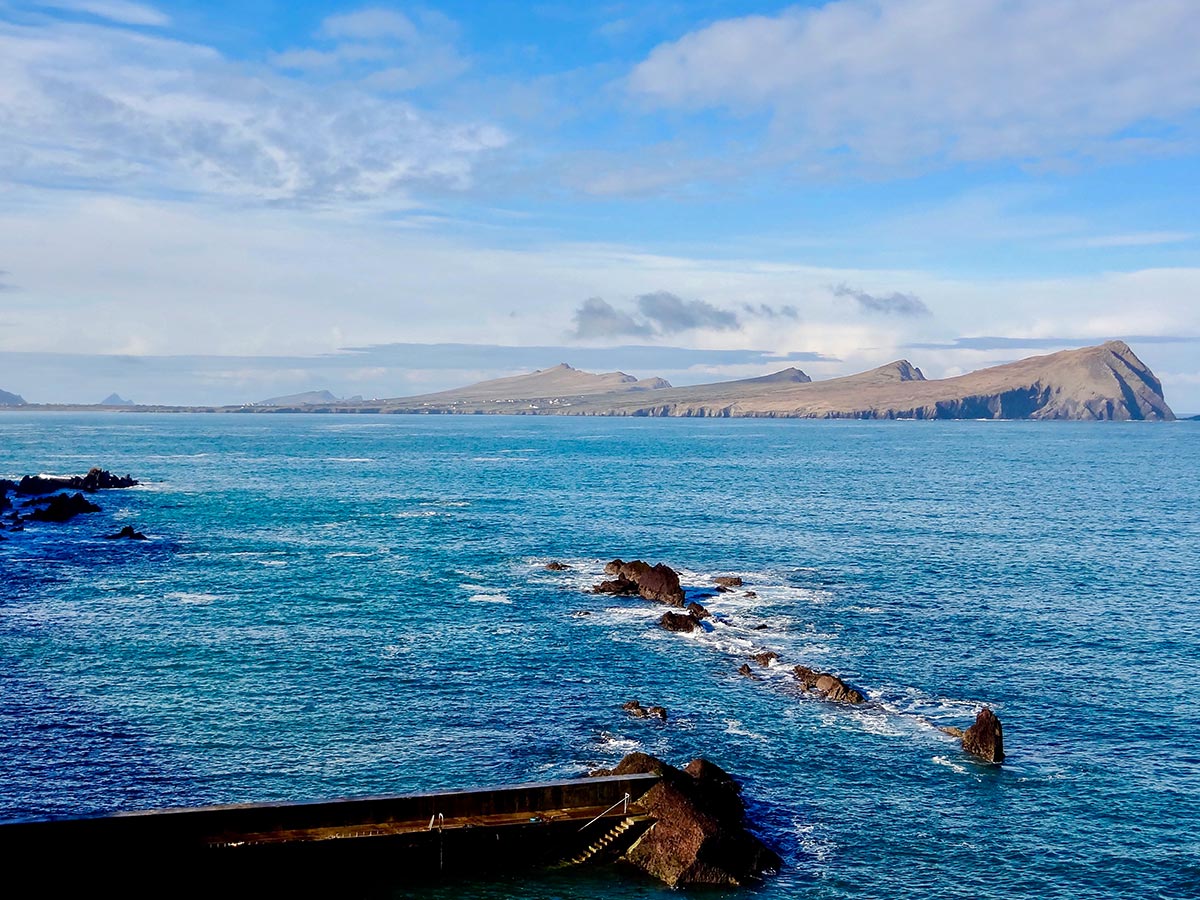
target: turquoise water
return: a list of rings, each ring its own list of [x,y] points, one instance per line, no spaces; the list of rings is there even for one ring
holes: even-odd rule
[[[449,417],[64,415],[7,413],[0,417],[0,476],[106,467],[143,479],[144,487],[99,495],[104,512],[63,525],[34,526],[0,544],[0,818],[182,805],[392,793],[568,777],[639,748],[679,763],[703,753],[742,777],[760,833],[785,856],[786,869],[753,894],[763,897],[1200,897],[1200,425],[903,423]],[[704,601],[721,620],[710,633],[680,637],[653,627],[661,607],[583,593],[611,556],[669,561],[696,587],[718,574],[741,574],[758,598],[732,593]],[[440,890],[438,896],[665,897],[664,888],[600,872]],[[975,763],[926,721],[966,726],[984,703],[1003,718],[1009,761],[1000,769]],[[863,711],[799,697],[786,670],[797,662],[838,672],[877,702]],[[776,649],[786,664],[749,681],[735,670],[752,649]],[[629,720],[619,706],[631,698],[668,707],[669,724]],[[153,536],[148,545],[99,540],[125,523]],[[572,572],[544,572],[550,558],[573,564]]]

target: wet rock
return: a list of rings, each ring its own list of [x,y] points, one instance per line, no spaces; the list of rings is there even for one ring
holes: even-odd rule
[[[627,755],[612,771],[616,776],[656,772],[662,779],[635,803],[635,808],[654,817],[657,823],[626,852],[624,860],[670,886],[737,886],[750,883],[781,865],[780,857],[747,830],[745,811],[736,781],[720,767],[703,759],[694,760],[682,771],[642,752]]]
[[[665,612],[659,621],[659,626],[671,632],[690,633],[695,631],[699,625],[698,620],[689,614]]]
[[[770,665],[772,661],[779,659],[779,655],[773,651],[764,651],[753,656],[753,659],[761,666],[766,667]]]
[[[693,617],[698,620],[711,617],[711,613],[702,605],[696,602],[689,602],[686,608],[688,613]]]
[[[746,591],[743,593],[743,597],[753,599],[758,597],[757,593],[753,591]]]
[[[805,690],[821,694],[827,700],[852,704],[860,704],[865,702],[865,697],[860,691],[849,685],[840,678],[830,673],[822,673],[807,667],[796,665],[793,670],[795,676],[801,683]]]
[[[101,511],[99,507],[91,503],[80,493],[72,495],[61,494],[53,496],[44,506],[36,509],[27,518],[36,521],[63,523],[79,514],[97,512]]]
[[[44,495],[63,490],[84,491],[90,493],[100,490],[126,488],[135,486],[139,483],[130,476],[117,476],[106,470],[94,466],[85,476],[66,476],[62,477],[24,476],[15,486],[14,492],[29,496]]]
[[[984,707],[977,716],[975,723],[967,729],[962,738],[962,746],[965,751],[989,762],[1000,763],[1005,757],[1003,746],[1003,731],[1001,722],[989,708]]]
[[[616,579],[603,581],[596,585],[592,589],[592,593],[601,594],[608,594],[620,596],[638,596],[638,589],[636,584],[625,579]]]
[[[768,630],[770,626],[764,623],[755,626],[753,630],[757,630],[761,631],[764,630]]]
[[[737,670],[740,675],[753,678],[756,677],[748,664],[744,663]]]
[[[719,576],[714,579],[714,583],[719,587],[728,588],[743,586],[743,579],[739,576]]]
[[[603,582],[592,590],[598,593],[635,593],[646,599],[682,608],[684,604],[684,593],[680,585],[678,573],[661,562],[653,566],[641,560],[626,562],[616,559],[606,564],[605,574],[616,576],[612,581]],[[603,589],[607,585],[613,585],[611,589]]]
[[[583,610],[585,611],[577,611],[572,614],[576,618],[588,617],[593,614],[589,611]]]
[[[952,737],[960,739],[964,736],[965,732],[962,728],[951,726],[934,726],[944,733]]]
[[[135,530],[133,526],[125,525],[119,532],[105,536],[106,540],[114,540],[125,539],[139,541],[144,541],[148,540],[145,534]]]
[[[570,565],[557,561],[551,561],[544,566],[545,571],[566,571],[572,569]]]
[[[630,701],[622,705],[622,708],[635,718],[656,718],[662,721],[667,721],[668,715],[667,711],[664,707],[656,705],[647,708],[642,706],[639,701]]]

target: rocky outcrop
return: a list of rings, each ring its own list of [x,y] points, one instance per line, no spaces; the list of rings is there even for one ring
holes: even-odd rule
[[[963,750],[989,762],[1000,763],[1005,757],[1003,746],[1003,730],[1001,722],[989,708],[985,707],[978,713],[975,723],[968,728],[962,737]]]
[[[714,579],[714,583],[719,587],[730,588],[735,587],[739,587],[743,585],[743,579],[738,576],[719,576]]]
[[[144,541],[148,540],[146,535],[134,529],[133,526],[125,525],[119,532],[104,536],[108,540],[119,540],[124,539],[138,541]]]
[[[61,494],[53,496],[43,505],[36,508],[28,516],[29,520],[37,521],[63,523],[80,514],[99,512],[100,507],[90,502],[80,493],[72,495]]]
[[[656,718],[662,721],[667,721],[668,715],[667,711],[664,707],[656,705],[648,707],[643,707],[640,702],[635,700],[623,704],[622,708],[626,711],[634,718]]]
[[[682,633],[691,633],[699,627],[699,620],[689,613],[681,613],[665,612],[659,621],[659,626],[668,631]]]
[[[138,485],[137,481],[128,475],[122,477],[95,466],[84,476],[24,476],[13,488],[14,493],[33,496],[44,495],[64,490],[80,490],[90,493],[100,490],[128,488]]]
[[[798,664],[793,670],[794,675],[806,691],[817,693],[828,701],[852,704],[860,704],[865,702],[865,697],[859,690],[851,686],[838,677],[830,673],[824,673]]]
[[[687,604],[686,609],[689,615],[698,620],[707,618],[711,618],[711,614],[709,610],[701,604],[693,601]]]
[[[613,770],[595,774],[625,775],[655,773],[662,779],[636,802],[635,809],[654,818],[655,824],[630,847],[623,859],[642,871],[672,887],[699,886],[733,887],[748,884],[781,867],[781,858],[748,830],[739,785],[727,772],[705,759],[694,760],[681,770],[643,752],[627,755]]]
[[[758,677],[753,672],[748,664],[742,663],[737,670],[740,675],[753,678]]]
[[[551,561],[544,566],[544,569],[548,571],[566,571],[572,568],[570,565],[557,561]]]
[[[764,651],[754,655],[753,658],[760,666],[767,667],[774,661],[779,659],[779,655],[773,651]]]
[[[616,576],[611,580],[602,582],[593,589],[595,593],[607,593],[621,595],[638,595],[646,599],[682,608],[684,604],[684,593],[680,585],[679,576],[673,569],[661,563],[652,566],[641,560],[625,562],[618,558],[605,565],[605,574]]]

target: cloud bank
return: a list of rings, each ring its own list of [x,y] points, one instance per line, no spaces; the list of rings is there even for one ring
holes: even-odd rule
[[[889,294],[878,295],[852,288],[844,283],[830,288],[835,297],[853,299],[862,312],[909,317],[931,316],[931,311],[919,297],[910,293],[893,292]]]

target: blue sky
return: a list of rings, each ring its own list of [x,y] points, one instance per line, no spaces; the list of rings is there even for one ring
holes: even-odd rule
[[[313,388],[380,397],[429,390],[566,360],[686,382],[761,374],[792,358],[815,377],[830,377],[906,356],[936,377],[1048,350],[1122,336],[1159,373],[1177,410],[1200,410],[1200,24],[1193,0],[839,0],[793,4],[737,2],[646,3],[144,3],[121,0],[0,1],[0,387],[42,401],[96,400],[114,390],[143,402],[236,402]]]

